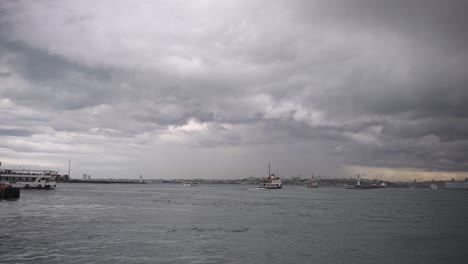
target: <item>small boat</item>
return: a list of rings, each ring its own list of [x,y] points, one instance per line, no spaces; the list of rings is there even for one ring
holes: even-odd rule
[[[258,188],[263,189],[282,189],[282,181],[280,177],[279,176],[275,176],[275,174],[270,172],[270,162],[269,164],[269,169],[268,176],[265,178],[264,178],[261,180]]]
[[[184,182],[183,186],[199,186],[199,182],[193,181],[186,181],[188,182]]]
[[[433,189],[437,189],[438,188],[437,184],[434,183],[430,185],[430,188]]]

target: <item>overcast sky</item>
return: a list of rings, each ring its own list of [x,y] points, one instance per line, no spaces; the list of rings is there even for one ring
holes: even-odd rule
[[[270,161],[283,177],[298,176],[309,177],[312,172],[320,177],[354,177],[357,173],[372,178],[395,180],[465,178],[468,170],[468,1],[397,0],[249,1],[7,1],[0,1],[0,159],[5,167],[51,168],[67,173],[68,159],[72,159],[72,177],[79,178],[83,172],[95,178],[137,178],[141,174],[146,178],[236,178],[265,176]]]

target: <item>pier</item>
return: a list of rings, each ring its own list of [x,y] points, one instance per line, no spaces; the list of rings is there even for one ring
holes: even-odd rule
[[[19,199],[20,197],[20,192],[19,188],[12,187],[11,185],[4,184],[0,184],[0,199]]]

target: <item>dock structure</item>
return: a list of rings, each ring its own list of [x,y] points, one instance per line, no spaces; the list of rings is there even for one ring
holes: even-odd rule
[[[18,188],[13,187],[10,185],[4,184],[0,184],[0,199],[19,199],[20,197],[20,189]]]

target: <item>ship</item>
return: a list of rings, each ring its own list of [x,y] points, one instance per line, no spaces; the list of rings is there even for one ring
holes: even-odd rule
[[[269,162],[268,169],[268,176],[265,178],[261,179],[260,183],[258,188],[265,189],[282,189],[282,182],[281,178],[270,171],[270,164]]]
[[[27,188],[48,189],[52,189],[56,188],[56,177],[59,176],[58,171],[42,170],[36,170],[14,169],[0,169],[0,183],[5,184],[13,186],[11,187],[29,189]]]
[[[363,180],[361,180],[359,175],[357,175],[357,182],[354,186],[348,187],[346,188],[349,189],[374,189],[385,188],[387,183],[383,182],[380,184],[371,183]]]
[[[468,190],[468,178],[465,178],[465,181],[455,181],[453,178],[452,181],[446,182],[445,183],[445,189],[461,189]]]
[[[199,186],[199,182],[193,181],[185,181],[183,184],[183,186]]]
[[[306,182],[305,185],[308,188],[318,188],[318,181],[315,177],[314,179],[313,172],[311,178],[311,179]]]

